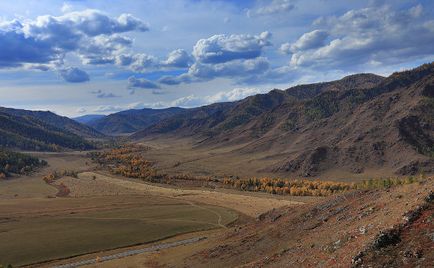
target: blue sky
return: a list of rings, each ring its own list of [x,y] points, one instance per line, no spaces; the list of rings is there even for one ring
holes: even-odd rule
[[[273,0],[230,1],[226,0],[115,0],[111,1],[93,0],[56,1],[52,0],[0,1],[0,106],[53,111],[61,115],[106,114],[126,109],[147,107],[158,108],[174,106],[191,107],[224,101],[232,101],[276,88],[283,89],[296,84],[332,80],[354,73],[369,72],[386,75],[394,71],[411,68],[434,59],[434,1],[398,0],[391,1]]]

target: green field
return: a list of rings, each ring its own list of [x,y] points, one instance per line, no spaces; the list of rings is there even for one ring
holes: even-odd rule
[[[56,211],[56,215],[49,213],[42,215],[15,216],[9,219],[4,217],[0,218],[0,264],[23,265],[115,248],[158,240],[179,234],[222,227],[218,224],[227,224],[237,219],[237,214],[227,209],[213,206],[182,203],[182,201],[164,199],[152,197],[144,197],[136,207],[127,207],[117,208],[113,203],[108,206],[114,208],[94,209],[90,211],[71,212],[67,210],[63,213]],[[77,204],[75,208],[79,209],[81,205]],[[149,199],[149,205],[144,199]],[[60,203],[57,208],[63,208]],[[98,200],[99,204],[104,200]]]

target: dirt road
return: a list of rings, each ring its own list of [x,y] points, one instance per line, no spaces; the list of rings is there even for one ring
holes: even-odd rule
[[[166,249],[183,245],[187,245],[206,239],[206,237],[198,237],[167,243],[163,243],[155,245],[150,247],[146,247],[141,249],[127,250],[123,252],[118,253],[95,258],[62,265],[55,266],[52,268],[72,268],[99,263],[106,261],[118,259],[145,253],[149,253],[158,251],[164,249]]]

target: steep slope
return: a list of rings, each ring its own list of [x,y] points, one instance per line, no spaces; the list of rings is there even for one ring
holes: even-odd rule
[[[352,192],[327,198],[313,204],[277,209],[261,215],[257,220],[244,225],[230,228],[220,235],[211,238],[200,247],[192,247],[175,257],[169,257],[172,251],[166,252],[154,260],[162,260],[154,266],[173,266],[173,258],[184,267],[361,267],[417,267],[431,267],[434,256],[432,246],[433,178],[422,183],[394,187],[387,189]],[[421,240],[417,241],[410,236],[415,234]],[[394,232],[399,226],[403,226],[401,232]]]
[[[11,115],[16,116],[27,118],[30,120],[37,120],[43,122],[47,124],[55,127],[63,131],[70,132],[76,135],[80,136],[84,138],[100,138],[104,137],[104,135],[90,127],[83,124],[77,122],[67,117],[57,115],[49,111],[34,111],[8,108],[0,107],[0,112]]]
[[[370,74],[352,75],[337,81],[307,85],[297,86],[284,91],[274,90],[266,94],[253,96],[234,103],[228,103],[216,112],[208,114],[202,112],[211,106],[199,107],[187,115],[182,114],[162,121],[142,131],[135,133],[132,138],[137,139],[158,134],[171,134],[179,137],[192,136],[198,141],[197,145],[203,147],[222,147],[235,144],[245,146],[231,153],[238,156],[259,154],[268,159],[275,159],[275,164],[257,169],[280,174],[309,177],[337,170],[349,173],[363,173],[368,170],[377,170],[382,169],[401,174],[415,174],[419,172],[434,172],[433,148],[434,140],[434,102],[433,98],[434,80],[434,64],[427,64],[413,70],[397,73],[385,78]],[[194,118],[199,112],[202,116],[199,125]]]
[[[33,116],[23,115],[23,116],[12,113],[6,113],[2,111],[9,111],[9,109],[2,108],[0,112],[0,146],[15,149],[43,151],[56,151],[64,149],[69,149],[82,150],[95,148],[92,144],[81,137],[63,128],[59,128],[51,124],[49,124]],[[24,111],[20,110],[20,114],[31,114],[31,111]],[[63,121],[65,119],[59,119],[59,121]]]
[[[73,118],[72,118],[73,120],[82,124],[87,124],[92,121],[103,118],[106,116],[104,115],[95,114],[91,114],[89,115],[85,115]]]
[[[189,136],[198,133],[203,137],[214,137],[226,132],[230,132],[240,127],[250,127],[257,123],[255,132],[262,133],[269,127],[275,123],[272,118],[268,117],[260,118],[263,116],[284,104],[292,104],[296,102],[311,98],[325,91],[339,91],[356,87],[361,88],[365,88],[373,86],[384,79],[379,76],[371,74],[361,74],[346,77],[340,80],[329,82],[297,86],[284,91],[275,89],[266,94],[260,94],[248,97],[238,102],[214,104],[189,110],[189,111],[158,122],[156,124],[134,134],[132,138],[138,139],[151,134],[161,134],[170,133],[176,130],[177,135],[184,135]]]
[[[184,111],[184,109],[175,107],[176,108],[158,109],[152,109],[128,110],[112,114],[98,119],[92,120],[84,123],[103,133],[111,135],[115,134],[119,134],[132,133],[141,129],[143,129],[155,123],[180,113]]]

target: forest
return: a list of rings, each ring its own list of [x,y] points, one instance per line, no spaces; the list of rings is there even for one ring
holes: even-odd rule
[[[15,174],[27,174],[35,170],[40,167],[47,165],[47,162],[39,159],[35,157],[21,153],[13,152],[4,149],[0,149],[0,179],[4,179]]]

